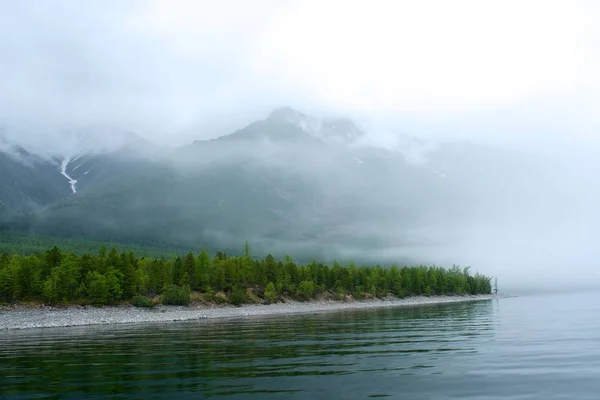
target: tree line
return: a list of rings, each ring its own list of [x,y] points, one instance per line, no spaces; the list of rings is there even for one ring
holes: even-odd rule
[[[490,278],[480,274],[471,275],[469,268],[452,267],[448,269],[434,266],[393,266],[386,268],[379,266],[358,266],[353,263],[343,266],[338,262],[328,265],[315,261],[299,266],[289,255],[278,261],[271,254],[260,260],[252,257],[247,243],[242,256],[232,256],[219,251],[211,257],[205,249],[197,254],[190,252],[185,255],[170,258],[139,256],[130,251],[120,251],[102,246],[97,253],[78,254],[64,251],[56,247],[30,255],[0,253],[0,301],[7,303],[19,301],[41,301],[51,304],[88,304],[101,305],[131,302],[136,305],[151,306],[157,297],[165,304],[188,304],[193,297],[207,301],[240,304],[248,302],[273,302],[284,299],[309,300],[320,294],[328,294],[340,300],[350,295],[355,298],[382,297],[389,295],[400,297],[421,295],[488,294],[492,291]]]

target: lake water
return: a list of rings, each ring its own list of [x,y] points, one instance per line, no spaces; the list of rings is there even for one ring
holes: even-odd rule
[[[470,303],[404,308],[337,312],[288,317],[243,318],[225,321],[207,321],[163,324],[41,329],[0,333],[0,398],[7,399],[54,397],[67,398],[215,398],[356,399],[375,398],[442,399],[600,399],[600,294],[573,295],[528,296]]]

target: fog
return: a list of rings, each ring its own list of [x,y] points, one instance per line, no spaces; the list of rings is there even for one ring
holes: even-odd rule
[[[401,228],[409,212],[398,210],[398,199],[405,198],[406,188],[381,183],[381,193],[360,195],[363,203],[375,211],[344,224],[338,223],[332,235],[342,238],[359,231],[367,244],[369,235],[383,242],[372,256],[386,260],[403,257],[445,264],[473,265],[473,269],[498,277],[502,288],[513,291],[597,286],[600,282],[596,237],[600,221],[598,184],[600,137],[600,27],[600,5],[591,1],[383,1],[351,3],[339,1],[169,1],[163,0],[96,1],[58,0],[52,1],[0,1],[0,126],[24,144],[56,152],[73,144],[57,139],[57,132],[96,126],[116,127],[102,130],[105,141],[121,141],[123,130],[134,132],[161,147],[172,148],[230,133],[253,121],[265,118],[272,109],[286,104],[317,118],[350,117],[365,133],[355,145],[360,148],[370,145],[404,153],[407,163],[444,174],[440,143],[469,142],[507,152],[511,167],[490,158],[485,147],[477,155],[481,172],[468,165],[442,179],[452,182],[451,199],[421,202],[415,193],[409,203],[422,208],[417,223]],[[296,172],[317,178],[319,188],[334,196],[366,190],[380,177],[342,173],[330,152],[315,158],[314,148],[280,148],[268,139],[263,142],[264,163],[291,166]],[[335,251],[352,259],[365,250],[340,241]],[[181,173],[197,167],[193,157],[176,159]],[[230,159],[239,155],[234,143],[212,156]],[[468,198],[482,187],[491,195],[485,198]],[[451,204],[469,204],[455,212]],[[283,248],[290,243],[272,243]]]

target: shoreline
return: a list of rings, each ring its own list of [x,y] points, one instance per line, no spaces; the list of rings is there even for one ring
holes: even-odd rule
[[[160,305],[150,309],[139,308],[131,306],[85,307],[70,306],[66,307],[36,307],[18,306],[14,309],[0,310],[0,331],[44,328],[122,324],[189,321],[211,319],[221,319],[242,317],[310,314],[335,311],[417,306],[491,300],[509,297],[501,294],[483,295],[437,296],[426,297],[420,296],[401,299],[394,298],[366,300],[346,302],[334,300],[302,302],[291,301],[266,305],[220,306],[166,306]]]

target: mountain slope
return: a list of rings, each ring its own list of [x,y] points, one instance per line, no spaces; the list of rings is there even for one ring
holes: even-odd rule
[[[0,131],[0,221],[39,210],[62,199],[66,199],[78,191],[118,175],[122,170],[134,168],[150,154],[148,143],[139,137],[129,133],[123,133],[110,143],[110,132],[98,131],[87,131],[76,133],[66,133],[59,138],[67,144],[59,148],[43,151],[39,148],[37,153],[30,151],[8,139],[4,131]]]
[[[33,155],[21,147],[11,144],[7,140],[0,137],[0,219],[17,216],[39,208],[54,202],[69,195],[70,191],[59,171],[59,167],[55,162]]]
[[[417,246],[436,246],[450,241],[465,229],[485,223],[493,224],[512,215],[525,215],[532,210],[525,206],[552,194],[538,189],[547,184],[550,177],[539,173],[544,169],[525,156],[464,143],[446,143],[420,150],[394,151],[356,144],[364,134],[350,120],[334,119],[319,121],[291,109],[277,109],[266,118],[220,138],[196,142],[159,157],[137,157],[128,148],[115,153],[87,154],[70,160],[64,172],[77,181],[77,192],[63,197],[31,215],[12,219],[6,226],[21,232],[128,243],[166,248],[195,248],[202,246],[230,248],[249,239],[257,251],[275,252],[279,249],[320,257],[378,253],[380,258],[388,251]]]

